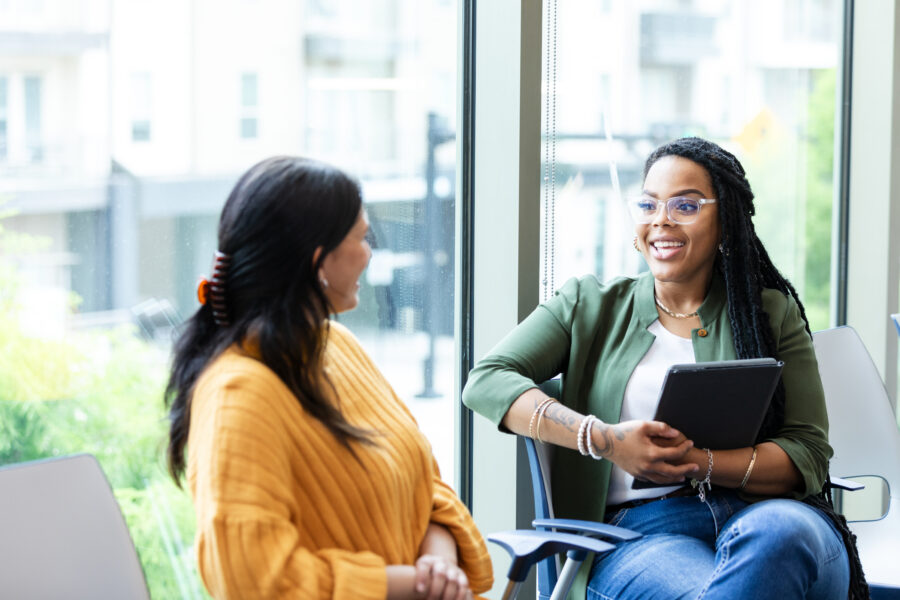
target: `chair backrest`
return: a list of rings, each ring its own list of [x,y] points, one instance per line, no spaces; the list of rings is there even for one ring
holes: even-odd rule
[[[555,445],[538,442],[526,437],[526,446],[532,478],[532,482],[535,505],[535,518],[553,518],[554,514],[552,502],[551,483],[551,464]],[[553,398],[560,398],[562,387],[562,382],[559,376],[539,384],[541,391]]]
[[[528,456],[535,510],[535,519],[554,518],[550,486],[550,462],[553,449],[552,445],[538,442],[530,438],[523,436]],[[547,559],[537,564],[537,582],[539,599],[549,598],[557,582],[559,570],[559,563],[558,558],[553,560]]]
[[[0,587],[4,598],[113,598],[150,599],[139,560],[118,504],[99,465],[92,455],[83,454],[0,467]]]
[[[835,453],[830,466],[831,473],[839,477],[874,475],[882,477],[887,481],[889,490],[888,512],[882,520],[850,523],[856,536],[863,568],[870,583],[900,586],[900,570],[896,567],[900,552],[900,430],[887,393],[878,371],[858,334],[851,327],[839,327],[814,333],[813,338],[829,416],[829,439]]]
[[[533,494],[535,506],[535,518],[554,518],[551,489],[551,463],[554,450],[554,445],[538,442],[530,438],[524,437],[529,460],[529,464],[532,480]]]
[[[553,444],[545,444],[523,436],[529,461],[531,476],[536,519],[551,518],[555,517],[552,503],[551,482],[551,465],[554,448]],[[549,597],[557,582],[560,566],[558,558],[542,560],[537,566],[537,575],[538,595],[540,599]],[[561,381],[558,377],[539,384],[540,389],[549,396],[559,399],[561,391]]]

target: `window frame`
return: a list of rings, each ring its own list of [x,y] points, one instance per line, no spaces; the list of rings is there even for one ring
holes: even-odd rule
[[[883,378],[896,415],[898,387],[898,338],[888,316],[900,307],[900,208],[900,128],[896,124],[900,117],[900,78],[896,74],[896,65],[900,64],[900,7],[885,3],[858,2],[847,0],[849,4],[849,20],[845,22],[845,38],[851,56],[844,77],[850,88],[844,94],[845,124],[845,147],[842,152],[841,198],[837,205],[836,225],[839,229],[833,266],[841,275],[837,295],[846,301],[838,307],[837,323],[853,326],[863,340]]]
[[[496,0],[490,3],[461,0],[460,13],[460,119],[462,136],[459,159],[458,225],[461,229],[457,278],[459,287],[459,391],[464,386],[469,368],[537,305],[539,289],[540,155],[541,23],[544,4],[518,0]],[[900,77],[893,77],[893,65],[900,63],[900,6],[885,19],[885,7],[845,0],[835,134],[835,186],[832,249],[832,325],[852,325],[859,332],[884,376],[896,411],[898,340],[887,314],[900,310],[900,259],[900,236],[889,234],[900,230],[900,127],[883,127],[900,116]],[[458,424],[458,488],[483,532],[529,526],[530,478],[526,458],[513,437],[499,433],[487,420],[473,415],[461,403]],[[502,573],[508,558],[492,552],[498,574]],[[882,198],[876,211],[872,209],[872,197]],[[877,92],[889,83],[888,93]]]

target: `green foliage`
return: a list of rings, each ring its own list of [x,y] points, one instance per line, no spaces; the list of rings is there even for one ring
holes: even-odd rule
[[[196,572],[196,559],[190,538],[184,538],[185,532],[194,531],[193,510],[189,497],[166,478],[147,483],[144,488],[119,488],[115,490],[117,499],[125,517],[139,553],[144,572],[153,598],[207,598]]]
[[[796,113],[807,118],[798,117],[796,126],[788,127],[782,124],[774,114],[765,111],[757,118],[760,124],[758,136],[743,158],[756,198],[755,226],[774,263],[796,287],[805,306],[812,331],[830,327],[832,206],[834,200],[833,161],[836,71],[831,69],[811,72],[810,93],[801,92],[797,97]]]
[[[0,401],[0,464],[11,464],[49,455],[43,444],[46,438],[42,406],[38,403],[31,403],[12,401]]]
[[[83,452],[97,456],[118,499],[140,557],[152,598],[206,598],[198,579],[192,546],[193,512],[188,495],[174,485],[165,470],[162,458],[166,429],[162,392],[168,358],[166,352],[138,339],[130,326],[110,331],[68,333],[58,339],[34,337],[22,330],[19,318],[19,293],[21,281],[12,258],[40,246],[40,242],[3,231],[0,225],[0,465]]]
[[[817,71],[813,76],[813,88],[809,101],[809,122],[806,141],[807,153],[806,184],[807,190],[805,230],[804,234],[806,263],[805,270],[806,296],[804,300],[811,326],[814,330],[828,327],[831,323],[829,316],[831,281],[832,210],[834,198],[834,140],[836,69]]]

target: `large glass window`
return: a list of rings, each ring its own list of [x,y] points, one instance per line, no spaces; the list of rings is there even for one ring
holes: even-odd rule
[[[36,10],[4,12],[3,30],[28,33],[21,45],[0,48],[0,158],[9,141],[9,160],[0,160],[0,464],[79,452],[97,454],[123,509],[155,598],[202,598],[192,550],[192,510],[187,493],[174,487],[165,472],[161,453],[166,433],[162,395],[172,338],[179,323],[196,309],[197,277],[210,275],[219,210],[236,178],[258,160],[277,154],[304,155],[334,163],[360,178],[377,247],[363,283],[360,307],[339,317],[354,331],[414,413],[433,446],[446,481],[454,483],[453,376],[456,60],[456,3],[451,0],[357,0],[340,3],[300,0],[198,2],[111,0],[56,0],[39,3]]]
[[[42,160],[44,153],[42,134],[42,78],[38,76],[26,76],[23,81],[24,101],[24,126],[26,147],[29,160],[36,162]]]
[[[241,138],[248,139],[255,139],[258,135],[258,79],[256,73],[243,73],[241,76],[241,108],[240,131]]]
[[[4,76],[0,75],[0,160],[6,159],[8,150],[8,119],[7,115],[8,111],[8,78]]]
[[[833,200],[835,99],[843,4],[840,0],[800,0],[747,3],[739,0],[674,1],[656,0],[599,2],[593,0],[547,1],[544,88],[544,249],[547,292],[569,277],[593,272],[602,280],[647,268],[632,246],[633,229],[621,199],[640,189],[644,159],[654,147],[677,136],[694,135],[709,138],[735,153],[746,168],[756,196],[756,227],[775,263],[798,289],[814,330],[830,325],[831,281],[831,219]]]
[[[144,72],[132,74],[132,118],[131,135],[133,141],[149,141],[151,137],[152,103],[152,95],[151,74]]]

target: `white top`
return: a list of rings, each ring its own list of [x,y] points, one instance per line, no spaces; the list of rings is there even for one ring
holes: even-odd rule
[[[680,337],[665,329],[657,319],[648,327],[648,331],[657,337],[632,374],[625,390],[621,414],[620,422],[632,420],[653,420],[664,380],[670,366],[677,364],[691,364],[695,362],[692,340]],[[641,489],[635,490],[631,488],[634,478],[625,471],[613,464],[606,504],[618,504],[632,500],[658,497],[681,487],[682,485]]]

